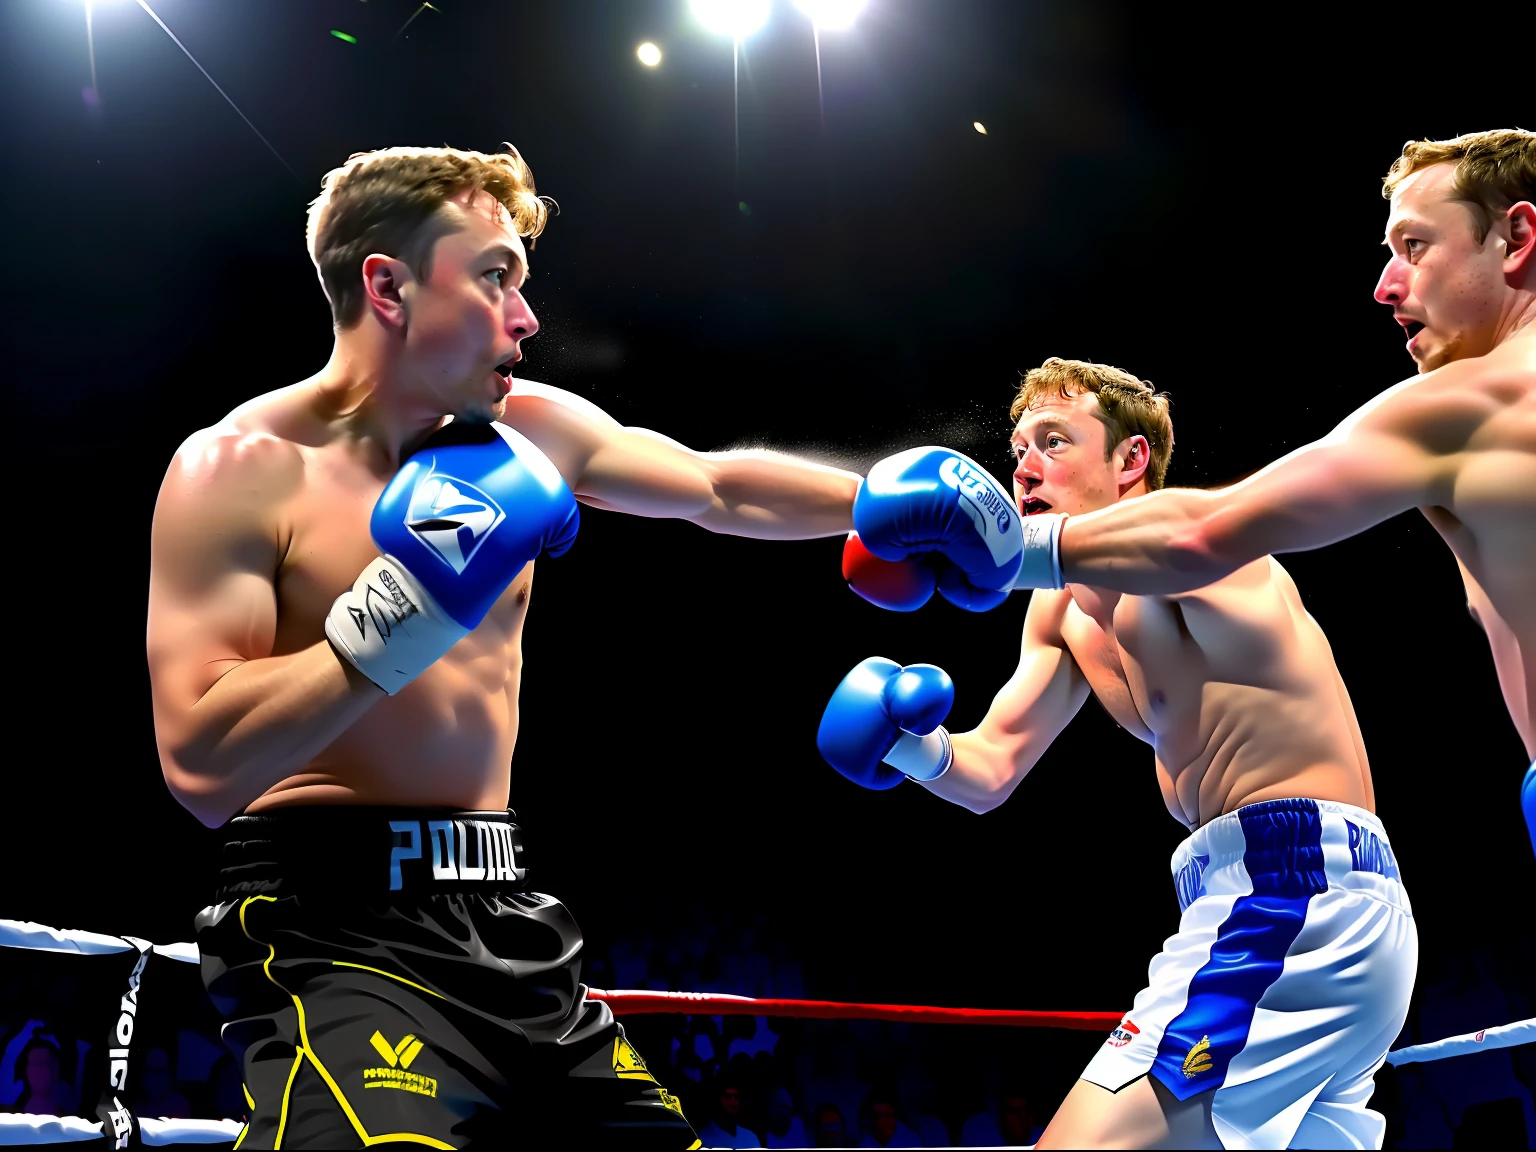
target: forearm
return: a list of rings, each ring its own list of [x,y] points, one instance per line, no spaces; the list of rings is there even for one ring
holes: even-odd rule
[[[852,529],[852,504],[862,479],[858,474],[765,450],[744,450],[708,455],[713,498],[708,508],[692,520],[711,531],[764,539],[804,539],[846,534]]]
[[[1213,532],[1223,517],[1217,494],[1194,489],[1166,489],[1091,513],[1067,518],[1062,527],[1060,551],[1064,581],[1106,588],[1133,595],[1167,595],[1190,591],[1227,576],[1265,552],[1251,552],[1240,534]]]
[[[156,716],[161,758],[167,782],[178,801],[208,826],[219,826],[275,784],[302,769],[386,695],[323,641],[295,654],[244,661],[223,675],[184,714],[172,720]]]
[[[1027,772],[1017,770],[1012,757],[995,747],[976,730],[952,735],[953,761],[948,771],[936,779],[918,782],[932,793],[977,813],[984,813],[1002,804]]]

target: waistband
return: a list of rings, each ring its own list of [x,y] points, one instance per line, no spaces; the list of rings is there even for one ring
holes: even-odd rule
[[[1381,821],[1373,814],[1350,804],[1301,798],[1277,800],[1248,805],[1214,819],[1191,834],[1172,855],[1171,868],[1181,911],[1202,896],[1245,891],[1291,897],[1320,893],[1331,886],[1365,888],[1406,908],[1407,902],[1395,856]]]
[[[218,901],[254,895],[291,895],[298,892],[377,896],[476,892],[521,891],[526,873],[522,831],[511,811],[461,811],[453,809],[344,806],[306,806],[235,818],[227,824],[216,895]]]

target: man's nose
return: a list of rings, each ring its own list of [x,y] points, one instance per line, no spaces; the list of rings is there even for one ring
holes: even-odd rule
[[[517,341],[529,338],[536,334],[540,325],[531,307],[521,293],[513,290],[507,311],[507,334]]]
[[[1013,476],[1014,482],[1027,493],[1043,481],[1043,475],[1038,466],[1038,460],[1034,458],[1034,450],[1030,449],[1020,457]]]
[[[1389,259],[1380,276],[1373,295],[1377,302],[1394,307],[1402,302],[1406,295],[1406,263],[1395,255]]]

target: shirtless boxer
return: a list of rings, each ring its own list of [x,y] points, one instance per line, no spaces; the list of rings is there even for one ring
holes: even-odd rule
[[[1229,574],[1261,555],[1318,548],[1418,507],[1457,556],[1472,613],[1488,636],[1503,697],[1532,763],[1523,780],[1522,809],[1536,851],[1536,323],[1536,132],[1497,129],[1444,141],[1410,141],[1385,178],[1384,194],[1392,201],[1384,240],[1391,253],[1374,292],[1404,328],[1419,375],[1380,394],[1317,443],[1306,445],[1237,485],[1214,491],[1173,489],[1068,522],[1059,514],[1031,520],[1023,584],[1043,588],[1081,581],[1130,594],[1184,592]]]
[[[357,156],[327,176],[309,217],[308,243],[336,322],[334,354],[317,376],[252,400],[183,443],[162,486],[153,522],[148,641],[157,740],[165,779],[179,801],[210,828],[230,824],[218,890],[197,924],[204,979],[243,1067],[251,1118],[241,1148],[340,1147],[399,1140],[444,1148],[521,1139],[523,1148],[623,1143],[680,1149],[696,1141],[675,1100],[654,1081],[604,1004],[587,1000],[580,982],[580,932],[561,903],[525,889],[520,833],[507,808],[521,669],[521,636],[536,555],[567,549],[578,531],[577,502],[771,540],[846,533],[860,479],[854,474],[761,450],[700,455],[654,433],[622,427],[594,406],[559,390],[510,379],[537,322],[520,291],[529,268],[523,240],[538,235],[546,216],[522,158],[442,149],[394,149]],[[963,458],[937,450],[904,457],[899,483],[864,500],[893,510],[883,546],[927,553],[940,592],[975,610],[1004,599],[1018,572],[1021,536],[1004,491]]]
[[[1381,1147],[1385,1120],[1367,1107],[1374,1074],[1405,1020],[1416,968],[1418,936],[1390,845],[1374,810],[1373,786],[1356,719],[1326,639],[1306,610],[1288,573],[1265,556],[1195,593],[1129,597],[1081,583],[1033,594],[1026,617],[1019,666],[976,730],[951,735],[940,725],[953,700],[953,685],[940,669],[873,658],[860,663],[837,688],[824,715],[817,742],[827,760],[857,783],[884,789],[909,776],[945,799],[982,813],[1005,802],[1092,692],[1121,725],[1154,747],[1156,776],[1167,808],[1192,833],[1174,854],[1171,868],[1182,913],[1179,928],[1150,965],[1148,985],[1066,1098],[1037,1147]],[[1078,515],[1161,487],[1173,444],[1166,400],[1133,376],[1108,366],[1053,359],[1026,374],[1014,404],[1015,496],[1026,517],[1048,507]],[[851,561],[856,590],[865,574],[888,575],[879,561]]]

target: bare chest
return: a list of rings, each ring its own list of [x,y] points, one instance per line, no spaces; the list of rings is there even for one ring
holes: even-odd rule
[[[1180,688],[1191,680],[1180,670],[1187,656],[1185,637],[1176,606],[1160,601],[1074,589],[1074,602],[1063,621],[1062,636],[1098,700],[1118,723],[1142,740],[1155,745],[1177,721],[1188,702]]]
[[[279,540],[284,546],[276,581],[278,622],[274,655],[295,651],[316,643],[323,634],[324,620],[335,598],[355,580],[359,572],[379,553],[369,533],[369,520],[384,483],[363,469],[351,468],[318,454],[306,471],[305,482],[279,510]],[[530,563],[516,578],[468,640],[478,649],[518,644],[529,595],[533,567]],[[458,655],[457,648],[445,660]]]

